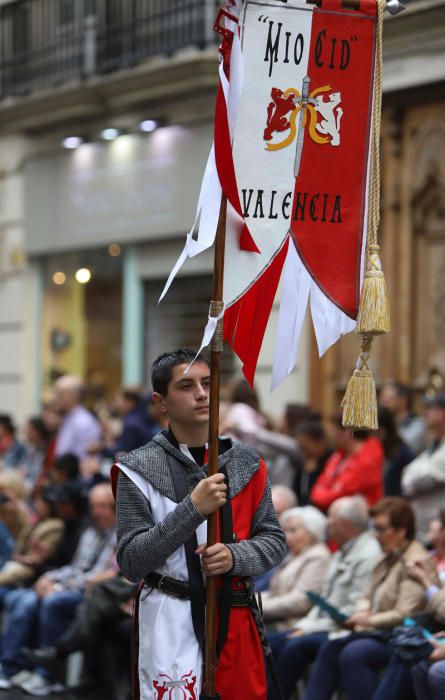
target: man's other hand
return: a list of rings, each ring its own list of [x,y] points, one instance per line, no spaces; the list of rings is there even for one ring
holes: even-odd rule
[[[202,555],[201,563],[203,572],[208,576],[222,575],[228,573],[233,567],[233,559],[231,551],[222,543],[217,543],[209,547],[205,544],[198,547],[195,553]]]
[[[226,503],[227,497],[227,486],[225,483],[225,478],[222,473],[218,473],[200,481],[191,493],[191,498],[193,503],[200,514],[206,517],[217,510]]]

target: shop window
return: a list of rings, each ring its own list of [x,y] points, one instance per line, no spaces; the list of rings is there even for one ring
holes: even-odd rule
[[[121,349],[122,331],[122,305],[121,260],[110,256],[105,250],[96,250],[50,256],[44,262],[45,280],[43,300],[42,348],[42,375],[44,392],[50,391],[55,379],[62,374],[69,373],[81,376],[87,384],[89,405],[94,406],[103,399],[108,400],[121,383],[122,365]],[[84,277],[75,273],[85,270],[91,275],[87,282]]]

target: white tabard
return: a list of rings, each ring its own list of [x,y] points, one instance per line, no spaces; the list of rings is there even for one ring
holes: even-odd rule
[[[138,623],[139,637],[138,669],[140,692],[140,700],[197,700],[200,694],[202,677],[202,654],[194,632],[190,601],[178,599],[154,589],[144,587],[140,595]],[[156,524],[163,521],[167,515],[175,509],[177,504],[162,494],[138,474],[122,464],[117,464],[119,468],[140,490],[149,501],[153,517]],[[188,574],[184,546],[180,546],[156,571],[160,574],[169,576],[183,581],[188,581]],[[198,527],[196,533],[199,545],[207,541],[207,520]]]

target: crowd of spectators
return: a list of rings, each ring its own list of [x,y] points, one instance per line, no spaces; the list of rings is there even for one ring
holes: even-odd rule
[[[148,442],[162,427],[147,396],[136,387],[123,388],[115,396],[105,417],[102,412],[89,410],[84,404],[84,386],[78,377],[66,375],[56,381],[52,400],[43,406],[40,415],[30,417],[19,434],[10,415],[0,415],[0,612],[2,619],[0,658],[0,690],[18,688],[30,695],[47,696],[63,689],[65,674],[64,660],[74,651],[84,651],[86,662],[83,675],[103,687],[114,682],[113,673],[107,677],[108,669],[129,675],[132,603],[138,587],[122,577],[116,563],[115,506],[109,476],[111,466],[121,453],[130,451]],[[122,643],[128,652],[116,653]],[[105,657],[113,653],[113,664]]]
[[[282,419],[274,423],[261,409],[256,393],[243,381],[238,381],[221,406],[221,432],[254,446],[268,465],[274,505],[287,539],[288,553],[283,563],[254,582],[262,595],[262,610],[285,699],[330,700],[336,692],[349,700],[445,700],[445,595],[445,394],[438,394],[424,403],[420,416],[413,413],[409,388],[392,381],[381,388],[378,431],[374,433],[343,428],[340,414],[324,417],[305,405],[288,405]],[[165,424],[139,387],[121,388],[105,412],[86,409],[82,381],[66,375],[55,382],[53,399],[42,407],[41,414],[30,418],[19,433],[9,415],[0,415],[0,607],[3,631],[0,650],[0,690],[17,687],[31,695],[46,696],[64,688],[66,658],[75,651],[85,651],[84,682],[113,682],[113,673],[128,675],[131,631],[131,611],[138,584],[124,579],[117,568],[114,503],[109,478],[110,468],[120,455],[147,443]]]
[[[274,505],[287,538],[288,555],[279,567],[256,581],[256,588],[262,591],[264,617],[275,662],[285,699],[326,700],[336,697],[353,700],[445,700],[445,611],[445,393],[424,400],[420,416],[413,413],[410,388],[390,381],[380,391],[379,430],[374,433],[343,428],[340,413],[324,420],[307,406],[288,407],[279,432],[273,431],[252,390],[245,384],[224,410],[224,429],[255,447],[268,463]]]

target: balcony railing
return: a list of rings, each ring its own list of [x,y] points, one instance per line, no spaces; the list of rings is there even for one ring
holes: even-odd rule
[[[202,50],[216,41],[212,31],[213,22],[219,5],[219,0],[19,0],[0,7],[0,99],[13,96],[26,96],[39,90],[55,88],[71,82],[79,82],[93,76],[134,67],[155,56],[169,56],[182,49],[193,47]]]

